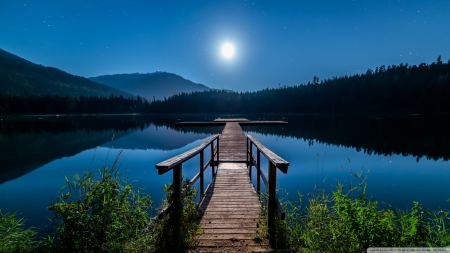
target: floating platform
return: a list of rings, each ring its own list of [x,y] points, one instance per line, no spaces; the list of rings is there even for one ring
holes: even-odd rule
[[[286,125],[289,123],[285,121],[251,121],[247,119],[239,118],[241,119],[217,119],[211,122],[178,122],[177,121],[176,126],[180,127],[185,126],[194,126],[198,127],[205,126],[223,126],[228,122],[233,122],[237,123],[242,126],[264,125]]]

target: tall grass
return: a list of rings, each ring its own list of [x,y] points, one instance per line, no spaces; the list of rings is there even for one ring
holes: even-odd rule
[[[338,182],[337,187],[330,195],[323,190],[314,194],[303,204],[303,197],[300,193],[298,202],[283,202],[286,212],[286,221],[277,220],[277,226],[276,247],[280,249],[291,249],[297,252],[365,252],[368,247],[450,247],[450,218],[449,211],[440,210],[431,212],[424,209],[418,202],[414,202],[410,211],[402,211],[391,207],[387,210],[380,210],[377,201],[366,198],[366,176],[356,173],[359,184],[355,187],[348,187]]]
[[[3,213],[0,208],[0,252],[8,253],[11,252],[32,252],[36,249],[37,245],[35,241],[35,237],[36,233],[34,230],[25,228],[25,223],[23,218],[18,219],[16,216],[16,213]]]
[[[97,173],[85,172],[80,176],[75,174],[70,178],[66,178],[68,191],[60,196],[58,202],[51,205],[47,208],[55,213],[53,220],[56,225],[55,242],[53,246],[62,252],[79,252],[83,251],[98,252],[115,252],[129,250],[148,250],[150,237],[148,232],[152,225],[151,218],[149,212],[152,202],[149,196],[141,194],[139,190],[120,177],[118,170],[113,166],[110,170],[105,166]]]
[[[155,217],[151,217],[152,202],[150,196],[143,194],[141,190],[128,183],[116,167],[120,152],[111,168],[104,166],[96,172],[87,171],[80,175],[76,174],[66,178],[66,192],[60,195],[57,201],[47,207],[54,213],[52,220],[55,225],[55,231],[39,241],[34,230],[24,228],[24,220],[17,218],[15,213],[9,213],[3,214],[0,209],[0,252],[181,252],[196,247],[196,237],[200,231],[199,226],[192,221],[199,215],[194,200],[197,191],[190,189],[187,179],[183,184],[182,202],[174,206],[173,185],[165,185],[166,199],[161,209],[168,206],[172,206],[167,216],[161,220]],[[180,222],[181,226],[174,228],[174,217]],[[176,238],[174,233],[178,233]]]
[[[166,185],[164,190],[166,194],[166,199],[161,209],[166,206],[171,206],[169,213],[163,220],[149,216],[152,203],[150,196],[143,194],[121,177],[114,165],[112,169],[105,167],[96,175],[86,171],[82,176],[74,175],[71,179],[67,179],[68,192],[61,195],[58,202],[47,207],[56,214],[53,219],[57,225],[55,236],[50,248],[55,251],[62,252],[180,252],[195,246],[196,236],[199,230],[198,226],[192,222],[197,215],[197,209],[193,200],[197,191],[191,190],[187,180],[183,185],[182,202],[177,206],[173,205],[173,185]],[[181,226],[174,229],[174,217],[178,217]],[[174,233],[179,233],[178,237],[174,237]]]

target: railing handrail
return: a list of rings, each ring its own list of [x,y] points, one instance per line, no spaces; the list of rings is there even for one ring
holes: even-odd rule
[[[257,170],[259,170],[259,174],[261,179],[262,179],[263,183],[267,190],[268,188],[269,190],[269,182],[266,176],[263,171],[259,169],[260,165],[252,154],[251,160],[252,164],[254,164]],[[277,208],[277,212],[278,216],[281,220],[285,220],[285,212],[281,204],[277,198],[276,200]],[[258,187],[257,192],[258,190],[258,194],[260,194],[260,191]]]
[[[280,157],[260,143],[256,139],[249,135],[247,135],[246,146],[247,144],[247,162],[249,171],[248,172],[251,180],[252,172],[252,166],[255,165],[257,172],[257,192],[260,196],[260,179],[262,178],[267,190],[267,220],[270,244],[274,246],[276,237],[275,236],[276,230],[275,221],[275,217],[278,212],[279,219],[284,220],[286,215],[276,196],[276,186],[277,168],[281,171],[286,174],[290,163]],[[261,152],[268,160],[268,177],[267,179],[261,169],[261,161],[260,156]],[[255,145],[257,157],[255,162],[255,157],[253,155],[253,146]]]
[[[199,172],[189,182],[189,187],[192,187],[195,182],[200,179],[200,199],[202,200],[209,187],[209,185],[206,191],[204,189],[204,172],[209,165],[212,169],[212,173],[213,181],[216,174],[215,169],[214,169],[216,161],[215,162],[215,158],[217,154],[217,161],[219,158],[219,138],[220,134],[216,134],[211,137],[206,141],[194,148],[179,155],[166,160],[157,164],[156,166],[159,175],[163,174],[173,169],[173,183],[174,189],[173,193],[174,203],[180,203],[182,194],[182,164],[186,161],[192,158],[198,154],[200,154],[200,165]],[[204,151],[209,145],[211,149],[211,156],[209,160],[204,164]],[[166,206],[163,210],[160,211],[157,217],[161,219],[169,212],[170,206]],[[214,149],[214,141],[216,141],[216,146]],[[173,222],[178,224],[178,222]]]
[[[220,134],[215,134],[206,141],[204,142],[200,145],[194,148],[179,155],[175,156],[157,164],[156,163],[156,167],[159,171],[158,170],[158,174],[163,174],[169,171],[174,167],[177,165],[182,163],[190,159],[198,154],[208,146],[215,140],[219,138]]]
[[[247,137],[265,157],[281,171],[286,174],[289,166],[291,164],[267,148],[253,137],[251,135],[247,135]]]

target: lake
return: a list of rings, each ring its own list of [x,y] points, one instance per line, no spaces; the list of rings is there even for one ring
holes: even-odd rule
[[[278,186],[285,199],[298,200],[298,191],[305,195],[324,189],[328,191],[335,188],[337,180],[348,185],[356,185],[359,181],[351,174],[368,172],[367,197],[404,209],[410,208],[415,200],[436,211],[440,208],[450,209],[450,173],[450,118],[446,116],[412,116],[394,117],[388,116],[370,117],[302,115],[238,115],[253,120],[286,120],[290,125],[243,127],[244,131],[290,163],[287,175],[277,171]],[[65,177],[88,170],[95,171],[104,166],[111,166],[117,157],[119,169],[134,185],[144,189],[145,193],[150,194],[156,208],[164,198],[164,184],[171,183],[172,173],[158,175],[155,164],[198,146],[212,134],[220,133],[223,127],[175,127],[176,121],[211,121],[218,117],[238,117],[231,115],[198,116],[186,115],[169,116],[105,115],[101,116],[39,116],[4,118],[0,121],[0,205],[2,212],[16,212],[27,220],[27,226],[52,227],[49,219],[53,214],[45,208],[57,200],[59,195],[64,192]],[[198,172],[199,162],[198,156],[183,164],[183,176],[190,179]],[[206,169],[205,187],[211,180],[211,170]],[[262,168],[267,175],[267,160],[262,158]],[[380,208],[389,208],[384,204],[380,204]],[[210,158],[205,154],[205,160]]]

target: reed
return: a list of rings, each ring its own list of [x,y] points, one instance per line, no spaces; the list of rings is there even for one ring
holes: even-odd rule
[[[367,176],[360,173],[354,173],[359,183],[354,187],[350,188],[338,182],[335,190],[328,194],[322,190],[311,195],[307,202],[303,204],[303,197],[299,192],[299,200],[295,202],[289,201],[282,202],[286,212],[286,221],[277,220],[277,241],[276,248],[281,249],[287,249],[297,252],[365,252],[368,247],[450,247],[450,218],[449,211],[427,211],[418,202],[414,202],[410,211],[402,211],[390,206],[389,210],[381,210],[375,200],[366,198]]]

